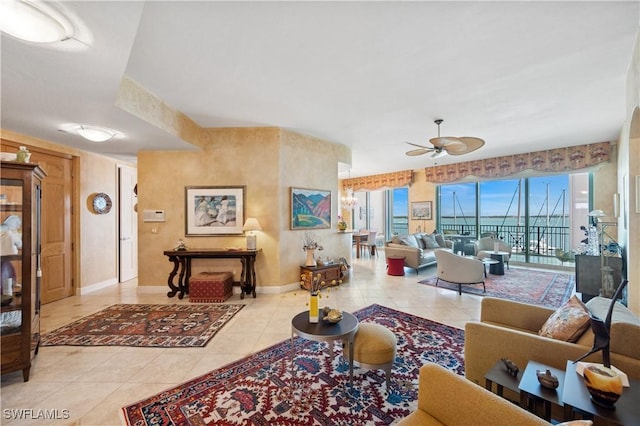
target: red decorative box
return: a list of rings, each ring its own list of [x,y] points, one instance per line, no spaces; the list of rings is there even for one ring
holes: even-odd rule
[[[195,303],[220,303],[225,301],[234,294],[232,288],[233,282],[233,274],[230,272],[204,272],[190,277],[189,282],[189,301]]]

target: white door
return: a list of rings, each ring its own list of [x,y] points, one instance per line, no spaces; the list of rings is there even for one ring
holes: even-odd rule
[[[137,169],[125,166],[119,166],[119,281],[123,282],[137,277],[138,268],[137,257],[137,214],[136,209],[137,197],[134,190],[137,182]]]

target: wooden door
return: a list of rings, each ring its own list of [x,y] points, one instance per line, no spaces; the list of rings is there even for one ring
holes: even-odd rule
[[[31,162],[37,163],[47,174],[42,183],[42,204],[41,263],[42,267],[41,298],[43,304],[48,303],[74,295],[72,269],[73,262],[72,245],[72,160],[70,156],[59,156],[39,151],[35,148],[29,148],[32,153]]]
[[[32,153],[30,162],[39,164],[47,175],[42,182],[41,225],[41,267],[42,271],[41,290],[41,304],[49,303],[70,296],[74,294],[73,277],[72,203],[73,195],[73,156],[27,145],[28,150]],[[2,139],[2,145],[15,148],[11,152],[19,150],[19,146],[26,144]]]
[[[131,167],[119,166],[119,273],[119,281],[122,282],[130,280],[137,277],[137,214],[135,210],[136,201],[136,195],[134,190],[137,180],[137,170]]]

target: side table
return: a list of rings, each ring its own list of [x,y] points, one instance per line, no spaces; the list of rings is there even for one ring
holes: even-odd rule
[[[485,375],[485,388],[492,392],[493,384],[494,382],[497,386],[496,392],[498,396],[503,396],[504,387],[518,394],[520,393],[518,386],[522,372],[521,370],[517,376],[513,376],[507,371],[503,362],[500,359]]]
[[[499,252],[492,252],[490,255],[491,258],[498,261],[498,263],[492,264],[490,266],[490,273],[494,275],[504,275],[504,256],[510,254],[506,252],[497,251]]]
[[[576,372],[576,364],[568,360],[565,373],[565,383],[562,395],[562,400],[564,404],[565,418],[568,420],[574,419],[576,409],[594,416],[605,419],[616,424],[625,425],[637,425],[640,418],[640,380],[636,380],[629,378],[630,387],[624,387],[622,395],[615,405],[615,410],[607,409],[592,402],[590,395],[583,380],[583,377]]]
[[[395,276],[405,276],[404,269],[404,257],[396,256],[386,256],[387,262],[387,274]]]
[[[321,320],[316,323],[309,323],[309,311],[305,311],[298,314],[292,319],[291,338],[291,369],[293,377],[293,364],[295,353],[295,345],[294,336],[297,335],[305,339],[320,342],[328,342],[329,351],[331,360],[333,360],[333,350],[334,342],[338,340],[347,341],[349,350],[349,375],[351,384],[353,384],[353,364],[354,354],[353,352],[355,335],[358,329],[359,323],[357,317],[348,312],[343,312],[343,319],[339,322],[334,324]]]
[[[518,386],[520,390],[520,403],[522,407],[535,414],[538,415],[541,404],[544,411],[542,417],[551,423],[551,405],[554,404],[559,406],[563,406],[562,399],[565,377],[564,372],[555,368],[533,361],[529,361],[522,375],[522,377]],[[537,378],[537,370],[545,372],[547,369],[558,378],[559,386],[555,389],[551,389],[541,386]]]

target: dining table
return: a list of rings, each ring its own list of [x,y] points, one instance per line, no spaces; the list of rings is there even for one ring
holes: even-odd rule
[[[370,232],[354,231],[352,235],[353,241],[355,243],[356,247],[356,258],[360,258],[361,256],[362,243],[367,241]]]

